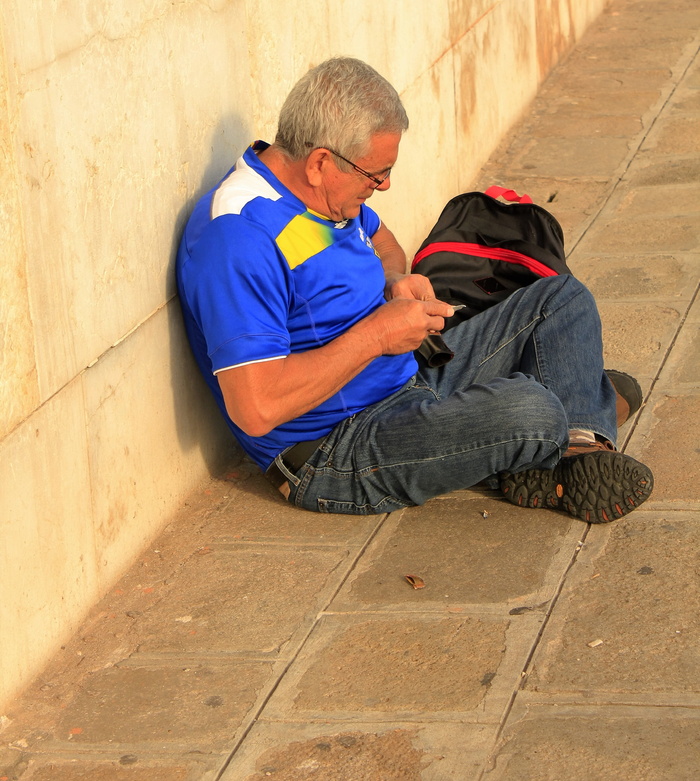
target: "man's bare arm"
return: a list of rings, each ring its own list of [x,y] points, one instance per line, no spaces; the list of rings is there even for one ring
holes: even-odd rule
[[[406,271],[406,254],[396,239],[392,231],[382,223],[371,238],[375,249],[381,260],[386,275],[405,275]]]
[[[374,359],[382,355],[405,353],[416,349],[429,331],[442,329],[445,317],[451,316],[453,310],[449,305],[436,300],[424,301],[398,298],[387,302],[336,339],[320,348],[274,360],[237,367],[220,372],[217,376],[224,398],[228,414],[236,425],[251,436],[263,436],[277,426],[304,414],[335,394]]]
[[[251,436],[263,436],[277,426],[310,411],[336,393],[376,358],[382,355],[406,353],[417,349],[428,332],[442,330],[445,318],[454,314],[451,306],[436,299],[429,281],[420,275],[405,274],[406,256],[393,234],[382,224],[372,239],[385,271],[388,302],[327,345],[307,352],[291,354],[284,358],[242,366],[220,372],[217,376],[224,398],[228,414],[236,425]]]

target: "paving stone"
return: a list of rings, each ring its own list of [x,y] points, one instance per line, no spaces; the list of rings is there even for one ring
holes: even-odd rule
[[[664,254],[687,251],[698,251],[700,247],[700,221],[686,216],[675,217],[621,218],[607,215],[599,220],[597,225],[588,232],[580,248],[589,252],[604,252],[629,254],[641,251],[651,254]]]
[[[491,603],[520,599],[542,589],[554,556],[561,547],[570,529],[579,524],[566,515],[544,510],[524,510],[502,500],[465,494],[454,494],[407,510],[383,529],[373,548],[358,566],[354,578],[332,603],[333,611],[384,605],[408,606],[436,604]],[[423,589],[412,589],[403,578],[408,574],[420,576],[427,586]]]
[[[647,377],[655,376],[663,360],[668,347],[674,337],[682,315],[676,308],[660,306],[651,302],[639,303],[623,303],[598,299],[598,305],[603,325],[603,334],[605,366]]]
[[[663,186],[635,188],[620,199],[609,221],[609,229],[613,230],[616,224],[631,226],[638,220],[641,228],[658,221],[672,221],[674,225],[682,225],[684,234],[681,238],[684,250],[692,249],[693,236],[700,241],[700,183],[691,184],[679,184],[667,187]],[[652,242],[644,233],[640,233],[636,242],[637,252],[647,254],[647,262],[656,266],[660,266],[659,259],[655,254],[649,259],[648,254],[660,241],[657,235]],[[669,249],[673,251],[672,245],[677,241],[675,236],[669,243]],[[697,274],[694,268],[694,280],[697,284]],[[691,256],[694,261],[697,256]]]
[[[166,762],[158,765],[144,765],[132,763],[133,755],[124,755],[122,764],[118,761],[110,762],[99,762],[79,760],[66,761],[56,760],[33,760],[24,774],[18,777],[18,781],[204,781],[209,778],[213,779],[213,774],[207,773],[201,766],[183,765],[172,765]]]
[[[347,554],[345,550],[310,550],[297,547],[274,549],[261,545],[231,550],[208,547],[185,563],[159,603],[136,619],[142,639],[138,652],[151,654],[161,652],[187,654],[199,652],[278,652],[306,617],[316,615],[330,597],[324,591],[334,571]]]
[[[29,759],[27,752],[22,750],[18,747],[10,748],[11,742],[7,740],[6,735],[3,734],[0,746],[0,779],[5,778],[9,781],[15,781],[21,777],[22,773],[26,771]]]
[[[262,723],[258,722],[222,777],[222,781],[256,781],[269,778],[303,781],[314,778],[330,781],[359,781],[363,780],[402,781],[409,779],[424,781],[445,781],[476,777],[493,741],[496,725],[454,724],[450,723],[404,724],[398,722],[388,725],[357,722],[336,724]]]
[[[663,27],[674,28],[686,28],[690,22],[697,19],[698,7],[693,0],[676,0],[672,3],[660,2],[656,0],[616,0],[614,4],[609,5],[596,23],[603,29],[607,28],[615,30],[637,29],[649,31],[652,38],[655,33],[656,28],[663,23]]]
[[[671,104],[671,110],[673,114],[680,113],[700,113],[700,92],[696,89],[684,89],[680,88],[674,95]]]
[[[637,28],[626,26],[622,13],[615,21],[620,22],[605,29],[593,27],[592,34],[586,35],[575,48],[567,63],[574,69],[583,68],[591,70],[631,69],[638,70],[660,69],[676,62],[682,55],[685,48],[693,39],[698,26],[696,8],[692,11],[684,10],[677,14],[659,13],[658,3],[654,11],[657,21],[654,25],[646,24]],[[639,13],[637,9],[630,13]]]
[[[685,388],[689,391],[696,390],[700,385],[700,324],[689,317],[684,326],[659,381],[659,388]]]
[[[554,114],[544,114],[535,122],[531,123],[530,135],[535,138],[544,139],[556,137],[569,139],[570,144],[572,139],[584,139],[593,137],[608,138],[634,138],[644,129],[640,117],[627,114],[618,116],[614,115],[592,116],[587,112],[582,116],[577,116],[573,119],[569,112],[558,112]]]
[[[672,3],[668,3],[664,0],[660,3],[656,0],[616,0],[615,4],[609,7],[602,17],[601,26],[607,23],[610,27],[623,30],[628,28],[635,29],[654,29],[662,23],[667,27],[687,27],[697,19],[698,6],[694,0],[676,0]]]
[[[572,70],[564,68],[555,71],[547,81],[535,100],[536,104],[546,104],[549,94],[563,93],[569,95],[614,95],[618,97],[617,108],[621,101],[625,101],[629,92],[646,92],[672,85],[670,68],[664,67],[653,69],[637,69],[623,70],[619,68],[612,68],[608,70]],[[544,118],[537,116],[534,123],[539,125]]]
[[[700,178],[700,159],[696,156],[664,156],[660,160],[658,154],[641,159],[628,174],[629,178],[629,185],[632,189],[642,186],[665,185],[696,183]]]
[[[689,117],[676,116],[665,119],[648,139],[648,148],[653,149],[655,154],[691,154],[700,152],[700,123],[697,117]]]
[[[219,541],[252,540],[264,541],[283,540],[298,542],[329,543],[344,543],[361,540],[377,523],[376,517],[316,513],[297,508],[285,501],[276,489],[254,468],[256,473],[249,475],[230,495],[227,502],[209,516],[206,529],[211,539]]]
[[[557,90],[550,95],[548,100],[542,102],[539,107],[543,115],[553,114],[562,119],[568,119],[573,125],[581,119],[588,118],[601,118],[604,122],[607,117],[625,117],[641,120],[661,98],[661,91],[647,89],[638,91],[626,90],[617,93],[609,92],[599,93],[589,90],[578,92]],[[577,145],[570,144],[571,148],[570,153],[576,153]]]
[[[526,688],[539,692],[573,692],[587,695],[618,692],[679,693],[700,692],[700,648],[697,643],[700,626],[700,595],[697,584],[700,573],[700,528],[692,515],[651,513],[639,510],[606,527],[593,527],[580,554],[572,580],[558,602],[543,636]]]
[[[278,749],[271,750],[261,757],[258,763],[259,771],[247,777],[246,781],[262,781],[267,778],[277,776],[288,781],[305,781],[312,775],[338,781],[352,781],[359,778],[381,778],[387,781],[421,781],[425,757],[423,752],[414,748],[411,742],[414,731],[394,729],[382,734],[370,734],[351,732],[289,744]]]
[[[520,171],[531,171],[546,172],[547,176],[561,177],[584,176],[594,177],[609,175],[619,167],[629,152],[629,141],[625,138],[582,138],[573,145],[570,139],[562,138],[533,139],[529,142],[527,151],[519,155],[513,162],[513,169],[516,173]]]
[[[693,23],[700,24],[700,16],[697,9],[681,9],[673,7],[659,11],[658,5],[654,12],[656,24],[649,24],[649,19],[634,19],[630,13],[626,17],[622,14],[608,19],[609,24],[601,24],[594,36],[584,41],[582,48],[590,47],[592,49],[605,48],[606,50],[631,47],[658,49],[664,49],[668,52],[676,50],[674,44],[682,46],[693,40],[696,28]],[[639,9],[635,8],[634,14],[639,13]]]
[[[654,400],[652,428],[639,448],[639,459],[651,465],[654,471],[655,485],[652,497],[654,501],[663,501],[682,506],[688,506],[700,501],[700,445],[700,420],[698,416],[700,398],[695,392],[687,395],[664,395]]]
[[[209,668],[202,666],[190,668],[159,668],[135,667],[113,668],[86,680],[74,700],[60,715],[54,731],[56,740],[71,742],[72,747],[109,743],[120,743],[130,746],[148,744],[185,744],[205,753],[226,748],[265,685],[270,682],[271,665],[263,663],[240,663],[223,669]]]
[[[686,216],[689,221],[700,221],[700,183],[695,182],[691,184],[676,185],[672,187],[655,187],[633,188],[617,199],[614,218],[628,219],[638,217],[661,217],[665,218]],[[643,242],[639,250],[645,249]]]
[[[684,79],[683,84],[685,88],[700,89],[700,66],[697,59],[689,68],[688,73]]]
[[[609,255],[575,252],[567,261],[574,274],[587,285],[597,300],[614,299],[677,299],[681,301],[690,301],[696,289],[700,264],[700,256],[690,257],[682,253],[658,255],[651,263],[647,255]]]
[[[478,707],[486,695],[503,659],[508,621],[491,617],[449,616],[412,616],[404,614],[395,616],[351,617],[332,616],[324,618],[312,644],[306,649],[286,687],[268,716],[273,719],[276,709],[293,717],[301,712],[330,715],[354,712],[365,714],[390,713],[400,719],[402,713],[470,711]]]
[[[567,61],[574,67],[583,68],[589,71],[608,71],[615,68],[622,70],[655,70],[666,67],[670,64],[675,63],[682,54],[684,47],[682,43],[676,42],[671,46],[667,46],[662,42],[647,46],[643,44],[641,46],[627,45],[616,47],[606,47],[592,44],[585,38],[581,45],[575,48]]]
[[[494,781],[560,781],[564,778],[597,781],[616,781],[620,779],[638,779],[645,781],[695,781],[700,763],[699,723],[697,718],[667,717],[657,712],[647,717],[611,717],[607,711],[579,715],[573,710],[545,714],[533,713],[505,735],[506,742],[496,757],[494,769],[487,776]]]

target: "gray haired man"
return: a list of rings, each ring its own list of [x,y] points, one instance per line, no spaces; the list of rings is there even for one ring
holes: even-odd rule
[[[197,361],[234,436],[289,501],[301,507],[324,512],[379,513],[423,503],[431,497],[488,480],[497,481],[505,497],[517,504],[564,510],[585,521],[606,522],[630,512],[651,494],[653,479],[649,468],[615,450],[617,393],[603,369],[600,320],[588,289],[570,275],[543,279],[511,295],[506,301],[449,330],[444,337],[456,358],[438,370],[419,364],[414,353],[427,334],[441,331],[454,309],[436,298],[428,278],[406,274],[406,256],[393,234],[366,203],[376,192],[387,191],[408,117],[394,88],[370,66],[353,58],[334,58],[312,69],[294,86],[282,108],[274,144],[254,143],[221,182],[199,201],[187,225],[178,254],[178,283],[186,328]]]

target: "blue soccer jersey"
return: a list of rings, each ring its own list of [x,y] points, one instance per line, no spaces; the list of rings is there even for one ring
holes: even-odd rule
[[[338,422],[399,390],[418,369],[412,353],[377,358],[338,392],[316,408],[260,437],[250,437],[230,420],[216,376],[218,372],[241,365],[284,358],[291,353],[307,351],[327,344],[384,303],[384,272],[370,239],[381,223],[375,212],[363,204],[358,218],[336,223],[312,212],[275,177],[256,155],[256,145],[248,149],[227,176],[198,202],[184,232],[177,259],[177,279],[186,330],[198,364],[228,424],[245,451],[265,470],[278,453],[297,442],[316,439],[329,433]]]

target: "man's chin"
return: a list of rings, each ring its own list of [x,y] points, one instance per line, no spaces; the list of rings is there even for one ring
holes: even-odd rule
[[[332,217],[337,222],[344,222],[355,218],[359,216],[360,210],[359,206],[356,208],[343,209],[343,210],[338,217]]]

